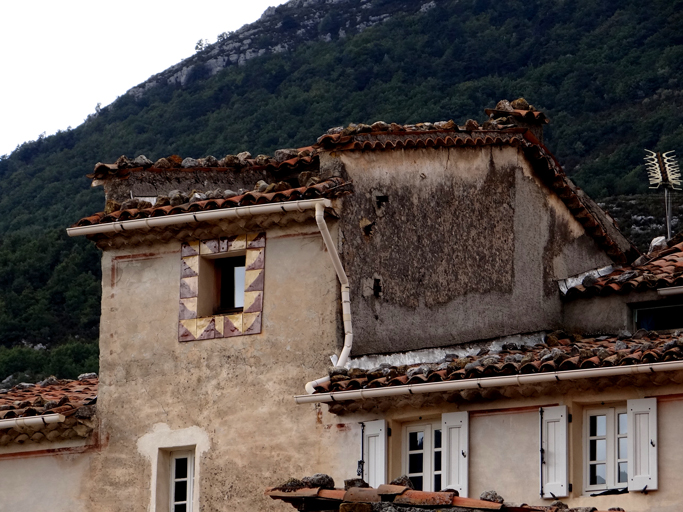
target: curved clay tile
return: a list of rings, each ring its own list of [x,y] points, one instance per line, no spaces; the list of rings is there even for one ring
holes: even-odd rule
[[[446,380],[447,376],[447,370],[441,370],[433,372],[427,377],[427,382],[440,382]]]
[[[387,377],[381,377],[381,378],[373,380],[367,384],[367,388],[371,389],[376,388],[384,387],[386,385],[387,381]]]

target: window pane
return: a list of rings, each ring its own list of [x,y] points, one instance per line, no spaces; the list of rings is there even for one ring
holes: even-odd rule
[[[415,490],[423,490],[423,477],[421,477],[411,476],[410,479],[412,483]]]
[[[590,448],[590,461],[606,461],[606,439],[600,439],[598,440],[590,440],[589,444]]]
[[[627,434],[627,414],[623,413],[624,414],[618,414],[618,434]]]
[[[441,476],[440,474],[434,476],[434,491],[436,492],[440,491],[442,487],[441,482]]]
[[[175,505],[174,506],[174,512],[186,512],[186,504],[177,504]]]
[[[627,483],[628,479],[628,463],[626,462],[621,462],[618,464],[619,468],[618,481],[620,483]]]
[[[441,434],[441,430],[434,430],[434,449],[438,449],[442,447]]]
[[[245,278],[245,273],[246,267],[242,266],[243,267],[234,267],[234,307],[237,308],[244,307],[244,300]]]
[[[597,415],[595,416],[590,416],[590,436],[606,436],[606,415]]]
[[[187,458],[175,458],[175,479],[187,478]]]
[[[623,437],[618,439],[618,459],[627,459],[627,437]]]
[[[409,451],[419,450],[423,450],[424,431],[418,432],[409,432]]]
[[[423,453],[417,453],[415,454],[410,454],[409,457],[408,473],[411,474],[418,473],[422,473],[423,469]]]
[[[174,502],[186,501],[187,497],[187,481],[179,481],[174,483]]]
[[[441,451],[437,451],[435,452],[434,453],[434,471],[441,471],[441,459],[442,453]]]
[[[589,485],[600,485],[606,483],[606,464],[596,464],[594,465],[590,465],[590,478]]]

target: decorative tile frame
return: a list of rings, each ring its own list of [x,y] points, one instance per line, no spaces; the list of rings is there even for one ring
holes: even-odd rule
[[[179,310],[178,339],[183,342],[198,340],[227,338],[260,333],[262,324],[266,234],[264,232],[207,240],[183,242],[181,252],[180,299]],[[228,257],[233,253],[238,253],[246,250],[245,289],[243,310],[239,313],[198,317],[197,312],[199,289],[199,263],[202,256],[222,254]]]

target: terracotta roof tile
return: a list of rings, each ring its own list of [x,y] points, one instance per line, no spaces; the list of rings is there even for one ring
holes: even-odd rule
[[[80,380],[59,380],[51,378],[37,384],[26,387],[22,384],[0,394],[0,419],[6,419],[39,415],[60,413],[67,415],[74,412],[82,406],[89,405],[97,397],[98,387],[98,377],[93,377]]]
[[[683,337],[673,334],[639,331],[635,337],[620,339],[614,336],[609,337],[564,339],[554,333],[547,336],[545,343],[529,347],[509,347],[495,354],[480,356],[470,356],[438,363],[423,363],[407,366],[391,367],[398,375],[391,379],[384,377],[368,381],[364,377],[317,385],[315,393],[328,393],[363,388],[367,389],[487,377],[532,374],[542,372],[560,372],[581,369],[642,364],[655,364],[661,362],[683,359]],[[427,365],[443,369],[431,369],[426,376],[420,369]],[[372,373],[376,370],[354,369],[354,372]]]
[[[317,163],[318,157],[314,152],[312,147],[306,147],[297,149],[298,155],[283,161],[279,161],[273,157],[261,158],[249,158],[240,162],[235,157],[232,165],[224,165],[226,160],[216,161],[214,166],[204,165],[204,158],[196,161],[201,165],[190,167],[182,167],[181,162],[171,161],[169,167],[157,167],[153,164],[147,165],[138,165],[122,156],[115,164],[96,163],[93,173],[86,175],[92,179],[105,179],[110,178],[127,179],[131,173],[145,172],[158,173],[163,173],[171,171],[180,172],[191,172],[222,171],[229,172],[246,168],[257,170],[282,171],[293,171]],[[164,160],[173,160],[171,156]],[[183,161],[178,156],[177,160]]]
[[[213,210],[223,208],[230,208],[260,204],[268,204],[289,201],[322,198],[333,198],[352,192],[352,185],[337,177],[333,177],[311,186],[295,188],[266,194],[253,191],[237,196],[226,199],[212,199],[185,204],[173,207],[169,206],[154,207],[140,210],[134,209],[113,212],[107,215],[102,212],[79,220],[73,227],[78,227],[111,222],[179,214],[183,213]]]
[[[624,294],[633,291],[640,291],[677,286],[683,286],[683,241],[665,250],[651,255],[642,263],[638,265],[625,266],[595,280],[585,279],[583,284],[569,288],[565,294],[567,298],[584,297],[598,295],[604,296],[614,293]]]
[[[430,492],[413,490],[408,487],[392,485],[381,485],[376,489],[369,487],[364,488],[353,487],[345,491],[341,489],[304,488],[292,489],[281,487],[266,488],[265,495],[275,500],[281,500],[292,505],[299,510],[339,510],[342,503],[376,503],[383,502],[388,505],[387,510],[403,510],[407,511],[419,509],[430,510],[434,509],[459,511],[470,510],[474,512],[479,511],[499,510],[510,512],[528,512],[539,511],[558,512],[560,508],[553,506],[546,506],[518,505],[488,501],[473,498],[459,497],[456,492],[447,491],[437,492]],[[576,509],[569,508],[568,512]]]

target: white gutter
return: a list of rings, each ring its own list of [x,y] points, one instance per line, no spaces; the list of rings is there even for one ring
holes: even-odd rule
[[[36,416],[5,419],[0,420],[0,430],[16,427],[32,427],[30,428],[41,427],[53,423],[60,423],[65,421],[65,416],[61,414],[50,414],[42,416]]]
[[[657,289],[657,291],[658,295],[663,296],[670,296],[683,294],[683,286],[678,286],[676,287],[663,288]]]
[[[67,228],[68,236],[79,236],[113,232],[117,233],[139,229],[146,229],[206,221],[237,219],[262,215],[291,212],[301,212],[315,208],[319,204],[323,207],[331,207],[332,203],[330,199],[319,198],[315,199],[248,206],[169,215],[142,219],[136,219],[78,227]]]
[[[324,403],[342,401],[350,401],[392,396],[438,392],[458,391],[468,389],[478,389],[550,382],[558,382],[592,378],[683,370],[683,361],[670,361],[664,362],[615,367],[582,369],[554,372],[482,378],[440,382],[405,385],[378,388],[294,396],[297,404],[314,403]]]
[[[341,353],[335,366],[345,366],[348,360],[353,344],[353,336],[352,321],[350,303],[350,291],[348,278],[344,270],[336,248],[324,219],[324,205],[319,203],[315,207],[316,211],[315,218],[337,274],[341,287],[341,292],[344,332],[345,332],[344,345]],[[322,384],[330,380],[329,375],[307,383],[306,382],[305,389],[311,396],[315,391],[315,386]]]

